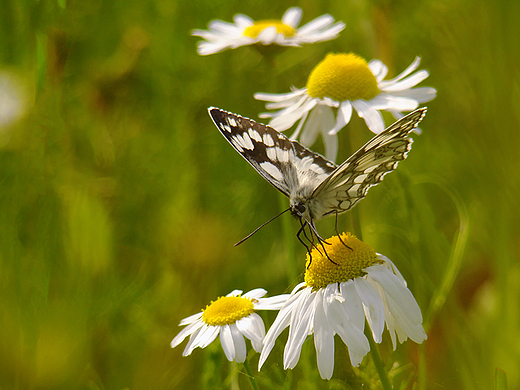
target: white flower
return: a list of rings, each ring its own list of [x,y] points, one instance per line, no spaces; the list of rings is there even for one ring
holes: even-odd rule
[[[410,66],[398,76],[389,80],[384,80],[389,69],[379,60],[373,60],[368,63],[362,58],[353,54],[334,54],[330,53],[315,67],[309,76],[306,88],[296,89],[289,93],[281,94],[257,93],[253,96],[259,100],[267,101],[266,108],[279,111],[272,113],[261,113],[260,118],[271,118],[270,125],[280,131],[287,130],[299,120],[296,129],[290,138],[295,139],[299,136],[302,144],[309,147],[315,142],[319,134],[323,136],[327,157],[334,161],[337,154],[337,133],[350,121],[353,108],[363,118],[371,131],[377,134],[384,130],[385,125],[380,111],[389,111],[397,119],[403,116],[402,112],[415,110],[420,103],[432,100],[436,95],[436,89],[427,87],[412,88],[430,75],[425,69],[412,74],[419,66],[420,58],[416,58]],[[336,116],[333,109],[337,109]]]
[[[331,260],[314,249],[306,271],[305,281],[296,287],[280,311],[264,340],[264,345],[259,362],[259,368],[263,365],[274,345],[276,339],[285,328],[289,326],[289,334],[284,353],[284,369],[293,369],[298,362],[302,346],[307,336],[313,334],[319,372],[323,379],[331,379],[334,367],[334,337],[337,333],[348,348],[352,365],[358,366],[371,348],[364,332],[366,318],[375,342],[381,343],[385,323],[390,335],[395,350],[396,338],[402,344],[408,337],[417,343],[424,341],[427,337],[423,329],[421,311],[401,274],[390,260],[349,234],[343,234],[341,241],[337,236],[326,240],[332,244],[326,246],[327,253]]]
[[[204,41],[198,41],[198,55],[205,55],[213,54],[228,49],[232,49],[242,46],[257,44],[265,45],[298,46],[302,44],[320,42],[335,39],[344,28],[345,24],[341,22],[334,23],[334,18],[327,14],[321,16],[299,28],[298,27],[303,11],[298,7],[288,8],[281,20],[264,20],[255,22],[246,15],[238,14],[234,16],[234,23],[229,23],[219,20],[214,20],[209,23],[209,30],[193,30],[192,35],[202,37]]]
[[[222,347],[228,360],[240,363],[244,362],[246,357],[246,347],[244,336],[250,340],[253,347],[257,352],[261,351],[265,330],[261,317],[254,312],[258,310],[279,310],[289,295],[284,295],[268,298],[262,298],[267,292],[263,289],[254,289],[243,295],[241,290],[234,290],[225,297],[221,297],[209,305],[201,312],[186,318],[180,322],[180,326],[188,325],[171,342],[172,349],[180,344],[186,337],[191,336],[182,356],[188,356],[197,347],[204,348],[214,341],[219,334]]]

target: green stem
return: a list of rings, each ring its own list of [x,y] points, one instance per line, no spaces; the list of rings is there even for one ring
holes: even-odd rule
[[[253,390],[259,390],[259,389],[252,371],[251,367],[249,363],[249,360],[246,359],[244,363],[243,362],[245,370],[249,378]]]
[[[360,241],[363,241],[362,230],[360,213],[360,209],[355,207],[351,210],[351,211],[353,230],[353,232]]]
[[[365,335],[367,336],[370,346],[370,350],[372,358],[382,384],[383,389],[388,390],[393,390],[393,388],[388,377],[387,373],[379,352],[377,344],[374,340],[369,326],[367,326],[365,330]]]

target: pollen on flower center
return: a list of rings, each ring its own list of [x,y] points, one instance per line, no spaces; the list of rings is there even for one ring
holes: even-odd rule
[[[254,312],[254,306],[252,301],[247,298],[230,296],[228,297],[221,297],[215,301],[214,301],[203,310],[202,318],[205,323],[212,326],[220,326],[234,323],[238,320],[251,314]]]
[[[307,82],[307,92],[311,97],[323,99],[325,96],[339,102],[349,100],[351,101],[361,99],[368,100],[372,99],[378,95],[380,91],[378,87],[376,78],[368,66],[367,62],[362,58],[352,53],[346,54],[342,53],[338,54],[329,53],[312,71]]]
[[[307,269],[305,275],[305,279],[306,285],[315,289],[323,288],[332,283],[339,283],[347,281],[356,277],[362,277],[365,273],[363,269],[380,262],[375,251],[368,245],[364,243],[349,233],[342,233],[340,239],[337,235],[326,240],[330,245],[324,245],[329,259],[323,252],[323,247],[319,251],[315,247],[311,252],[312,262],[307,254]]]
[[[254,24],[248,27],[244,30],[243,35],[252,38],[257,38],[260,33],[264,30],[269,27],[275,27],[278,34],[282,34],[286,37],[291,37],[295,35],[295,31],[294,28],[278,20],[264,20],[260,21],[254,22]]]

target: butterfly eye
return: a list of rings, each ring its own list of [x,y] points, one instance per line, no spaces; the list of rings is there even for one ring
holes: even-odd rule
[[[306,208],[305,204],[298,204],[297,206],[296,204],[296,209],[297,209],[299,213],[303,214],[306,210]]]

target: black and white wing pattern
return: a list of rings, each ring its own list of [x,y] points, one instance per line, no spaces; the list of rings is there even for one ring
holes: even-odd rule
[[[311,197],[319,204],[321,216],[337,213],[341,213],[350,209],[361,199],[366,196],[368,189],[382,181],[386,174],[396,169],[399,162],[405,159],[411,148],[413,140],[408,136],[424,117],[426,113],[426,108],[420,108],[397,121],[391,125],[382,132],[374,137],[344,162],[316,187]]]
[[[290,198],[300,185],[301,170],[305,171],[314,184],[314,188],[334,171],[338,166],[322,156],[304,147],[296,141],[291,141],[283,134],[273,128],[246,118],[211,106],[208,111],[216,126],[233,147],[255,168],[257,172],[276,188]]]
[[[339,166],[316,153],[291,140],[273,128],[232,113],[211,107],[208,111],[219,130],[237,151],[270,183],[289,198],[291,214],[306,222],[315,232],[314,221],[331,214],[337,214],[347,211],[365,196],[370,187],[382,181],[385,174],[396,169],[398,162],[405,159],[413,141],[408,136],[423,118],[427,108],[420,108],[397,121],[382,132],[374,137],[343,163]]]

